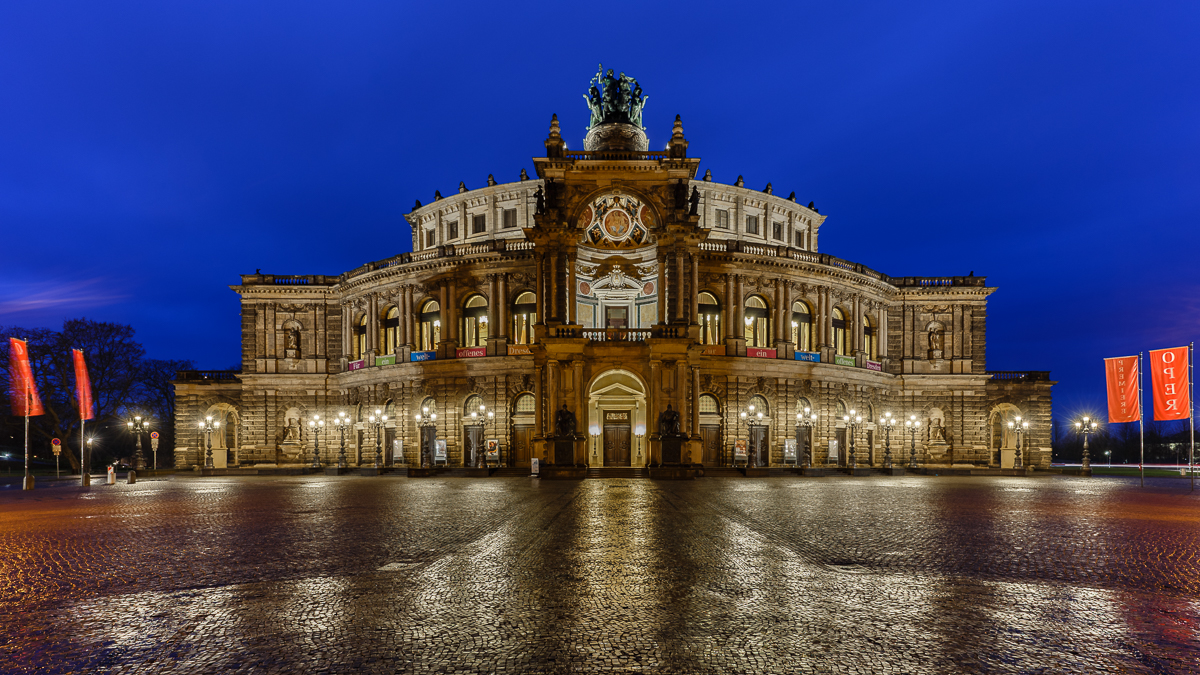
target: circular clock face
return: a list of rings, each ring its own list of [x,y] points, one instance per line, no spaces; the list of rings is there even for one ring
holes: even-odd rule
[[[605,215],[603,226],[606,235],[614,239],[623,239],[629,233],[631,225],[631,221],[627,213],[621,210],[613,210]]]

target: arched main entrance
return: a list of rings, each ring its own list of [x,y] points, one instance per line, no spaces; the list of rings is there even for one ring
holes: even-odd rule
[[[588,431],[590,435],[589,462],[590,466],[646,466],[648,449],[645,443],[646,415],[645,387],[640,377],[627,370],[615,369],[601,373],[594,379],[589,389],[588,418]]]

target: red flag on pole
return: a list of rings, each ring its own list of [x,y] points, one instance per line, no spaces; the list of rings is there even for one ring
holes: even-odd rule
[[[10,399],[14,416],[33,416],[45,414],[39,397],[29,361],[27,342],[16,338],[10,338]]]
[[[88,371],[82,350],[72,349],[76,380],[77,397],[80,419],[85,420],[94,418],[94,408]]]
[[[1138,392],[1138,356],[1105,358],[1105,365],[1108,395],[1108,423],[1122,423],[1138,421],[1141,416]]]
[[[1176,348],[1155,350],[1150,351],[1153,396],[1154,419],[1160,421],[1188,419],[1190,414],[1188,363],[1188,346]]]

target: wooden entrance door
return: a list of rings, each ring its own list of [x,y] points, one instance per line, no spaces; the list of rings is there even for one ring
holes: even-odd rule
[[[838,445],[837,449],[838,455],[838,466],[848,466],[848,457],[847,434],[845,428],[838,428],[835,435]]]
[[[721,461],[721,450],[722,446],[721,437],[721,426],[719,425],[700,425],[700,431],[702,446],[702,463],[706,466],[710,466],[715,467],[720,465]]]
[[[766,425],[756,425],[750,427],[750,456],[749,460],[752,466],[760,467],[769,465],[769,457],[767,444],[768,428]]]
[[[513,433],[511,464],[516,467],[529,467],[531,463],[534,425],[526,425],[518,424],[513,426],[512,435]]]
[[[604,411],[603,439],[604,445],[604,466],[627,467],[631,465],[630,459],[631,435],[631,417],[629,411]]]

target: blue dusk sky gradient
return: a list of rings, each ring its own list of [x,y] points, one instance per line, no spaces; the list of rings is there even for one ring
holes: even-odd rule
[[[983,275],[998,289],[989,305],[988,369],[1053,371],[1057,417],[1104,410],[1102,358],[1188,343],[1200,334],[1200,281],[1195,256],[1200,238],[1200,2],[1175,2],[657,3],[154,2],[40,2],[0,5],[0,230],[0,325],[60,327],[63,319],[82,316],[132,324],[153,358],[193,358],[201,368],[229,368],[239,360],[238,274],[254,272],[335,274],[411,248],[405,215],[417,200],[485,184],[488,173],[510,182],[541,153],[551,114],[557,112],[570,147],[581,147],[587,112],[582,96],[598,62],[638,78],[649,96],[645,121],[653,147],[666,144],[674,114],[681,113],[690,151],[717,180],[790,193],[829,216],[821,232],[821,250],[894,275]]]

